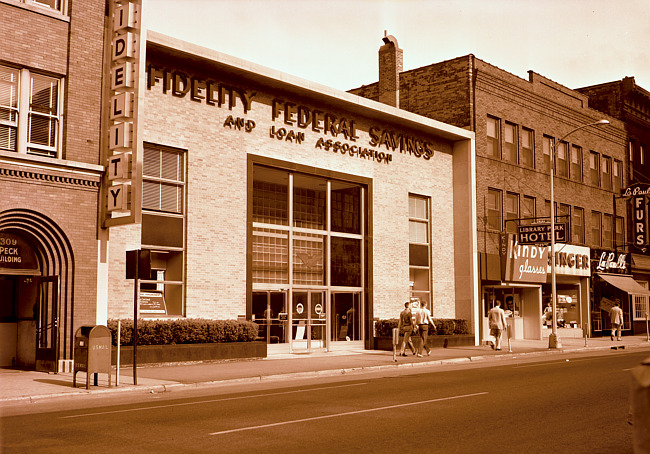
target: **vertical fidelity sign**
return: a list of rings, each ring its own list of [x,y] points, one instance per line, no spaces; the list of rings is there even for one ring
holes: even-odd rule
[[[138,139],[138,109],[145,44],[142,22],[142,0],[111,0],[110,51],[109,85],[108,92],[109,105],[107,122],[106,173],[106,186],[105,197],[106,215],[104,221],[105,227],[128,224],[138,223],[140,218],[141,166],[141,145]]]

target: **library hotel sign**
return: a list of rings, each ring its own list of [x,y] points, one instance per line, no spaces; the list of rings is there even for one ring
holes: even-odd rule
[[[335,342],[355,342],[372,349],[373,323],[377,318],[394,318],[411,297],[430,303],[434,317],[467,319],[474,333],[478,333],[474,137],[474,133],[294,77],[153,32],[148,32],[141,94],[116,91],[111,102],[111,165],[116,169],[130,161],[132,170],[112,179],[108,190],[110,223],[118,224],[123,216],[135,218],[139,197],[140,223],[110,226],[107,318],[125,317],[133,313],[133,283],[125,278],[126,250],[139,249],[150,251],[150,274],[142,280],[140,290],[147,298],[142,317],[241,318],[257,322],[266,341],[285,345],[290,352],[330,348]],[[144,98],[129,134],[124,108],[137,97]],[[119,204],[118,190],[131,195]],[[126,35],[125,48],[137,38]]]

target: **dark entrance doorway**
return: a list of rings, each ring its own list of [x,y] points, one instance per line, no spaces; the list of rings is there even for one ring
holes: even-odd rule
[[[58,348],[58,276],[45,277],[26,275],[0,275],[0,323],[2,327],[3,349],[0,366],[33,369],[49,372],[57,372],[59,355]]]
[[[58,329],[59,322],[58,311],[58,301],[59,281],[58,276],[37,277],[38,286],[36,308],[35,312],[36,324],[36,348],[35,355],[37,371],[54,372],[58,371],[59,348],[58,341],[59,336]]]

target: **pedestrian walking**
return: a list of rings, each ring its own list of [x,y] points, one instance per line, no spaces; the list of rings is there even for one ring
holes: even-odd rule
[[[621,338],[623,326],[623,310],[619,307],[619,303],[620,302],[616,301],[614,307],[610,310],[611,330],[610,337],[613,342],[614,337],[617,333],[617,340],[619,341],[623,340]]]
[[[413,330],[413,315],[410,307],[410,303],[406,302],[404,305],[405,309],[401,311],[399,320],[398,327],[400,333],[403,337],[401,344],[400,351],[400,356],[408,356],[405,354],[405,350],[407,343],[414,356],[417,353],[412,342],[411,337]]]
[[[421,306],[416,315],[416,323],[418,327],[418,331],[422,342],[417,355],[418,357],[422,357],[423,350],[426,350],[428,357],[430,354],[430,349],[427,345],[428,333],[430,325],[436,330],[436,326],[432,319],[430,311],[427,308],[426,302],[420,302]]]
[[[493,308],[488,311],[488,319],[490,334],[495,337],[495,342],[492,348],[496,350],[501,350],[501,339],[503,331],[506,329],[507,325],[506,317],[505,316],[505,312],[501,309],[499,300],[496,300]]]

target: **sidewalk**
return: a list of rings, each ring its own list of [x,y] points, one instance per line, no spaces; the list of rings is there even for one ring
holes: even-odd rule
[[[27,403],[43,399],[94,394],[136,391],[159,392],[175,388],[209,386],[228,383],[256,383],[286,378],[328,376],[348,374],[361,374],[365,372],[387,370],[403,367],[416,367],[518,357],[529,355],[551,355],[565,352],[598,351],[612,351],[611,346],[624,347],[615,351],[646,350],[650,356],[650,343],[645,335],[624,337],[621,342],[612,342],[609,337],[588,339],[586,348],[584,339],[561,339],[562,349],[548,350],[548,340],[512,340],[509,351],[507,342],[503,342],[503,351],[494,351],[487,345],[433,349],[430,356],[418,358],[410,354],[393,361],[393,352],[354,349],[308,354],[290,354],[269,352],[268,358],[260,359],[197,363],[178,363],[163,365],[147,365],[137,368],[137,386],[133,385],[132,367],[120,368],[120,384],[116,388],[114,371],[112,377],[112,387],[108,387],[106,374],[99,374],[99,386],[93,386],[92,377],[89,391],[85,389],[86,374],[82,372],[77,373],[77,388],[72,387],[73,373],[50,374],[42,372],[0,369],[0,403]]]

